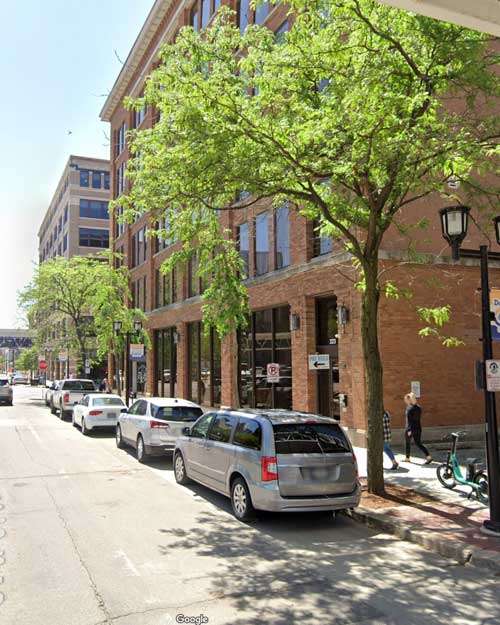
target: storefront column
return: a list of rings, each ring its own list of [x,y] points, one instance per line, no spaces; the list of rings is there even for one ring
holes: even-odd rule
[[[300,319],[300,328],[291,332],[292,356],[292,395],[293,409],[311,412],[317,412],[317,386],[316,373],[308,368],[308,355],[316,352],[316,331],[315,304],[313,298],[304,297],[290,302],[290,311],[292,315],[298,315]]]
[[[188,398],[188,382],[189,384],[188,375],[189,370],[188,363],[188,336],[187,323],[181,322],[176,327],[178,335],[177,352],[177,396],[180,398]]]
[[[150,330],[148,332],[151,346],[146,352],[146,373],[145,396],[156,396],[155,387],[155,362],[156,358],[155,354],[156,346],[154,339],[154,331]]]
[[[221,406],[238,407],[239,402],[238,397],[238,356],[237,333],[234,332],[224,338],[221,345],[221,383],[222,387],[221,392]]]

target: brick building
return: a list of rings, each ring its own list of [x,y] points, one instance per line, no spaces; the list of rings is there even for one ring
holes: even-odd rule
[[[202,332],[200,286],[192,266],[164,277],[158,269],[176,246],[146,237],[149,220],[147,214],[129,227],[112,220],[113,248],[124,253],[131,271],[131,287],[134,303],[146,312],[153,346],[141,367],[145,393],[186,397],[207,405],[233,405],[239,393],[243,406],[292,408],[339,417],[357,442],[363,442],[366,428],[364,372],[360,328],[360,295],[349,278],[350,261],[332,240],[318,236],[313,223],[307,221],[288,203],[275,210],[263,201],[250,209],[223,213],[224,225],[231,229],[248,266],[248,283],[252,313],[249,329],[222,342]],[[416,204],[413,210],[420,219],[427,216],[431,225],[416,246],[432,259],[426,266],[402,264],[408,244],[396,231],[389,233],[381,257],[393,281],[412,290],[413,299],[385,300],[381,303],[380,331],[385,380],[386,406],[394,415],[394,427],[403,426],[402,396],[415,383],[420,386],[426,426],[445,427],[459,424],[478,428],[482,420],[482,396],[474,390],[474,360],[480,357],[480,302],[476,290],[479,285],[479,266],[473,256],[453,265],[448,258],[449,250],[441,236],[437,211],[442,205],[437,197]],[[114,198],[126,191],[125,164],[129,156],[125,135],[128,128],[148,128],[155,122],[152,110],[130,111],[121,106],[125,96],[139,96],[162,42],[171,41],[183,25],[205,28],[220,2],[212,0],[176,1],[156,0],[103,108],[100,118],[111,123],[112,138],[111,169]],[[436,341],[420,338],[416,307],[451,303],[454,317],[449,332],[462,338],[467,346],[450,351]],[[264,4],[256,14],[248,9],[249,1],[232,2],[242,29],[250,22],[264,23],[276,32],[288,29],[285,9]],[[311,370],[310,356],[317,354],[329,355],[329,370]],[[279,382],[267,382],[267,364],[279,363]],[[463,247],[475,247],[479,241],[471,236]]]
[[[110,197],[110,165],[108,160],[71,155],[64,169],[51,202],[44,216],[38,233],[39,243],[39,263],[56,256],[67,258],[90,255],[100,251],[109,249],[109,220],[108,205]],[[63,361],[49,346],[46,355],[48,359],[48,370],[47,375],[49,379],[58,379],[68,373],[75,364],[68,359]]]

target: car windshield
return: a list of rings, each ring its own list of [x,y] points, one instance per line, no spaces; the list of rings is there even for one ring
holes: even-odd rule
[[[8,385],[8,379],[0,379],[0,386],[4,386]]]
[[[94,391],[95,387],[92,381],[78,380],[70,380],[64,382],[63,390],[78,391]]]
[[[292,454],[296,453],[300,454],[319,453],[343,453],[350,452],[349,444],[343,431],[337,424],[319,423],[293,423],[289,424],[273,424],[276,452],[278,454]]]
[[[185,406],[159,406],[152,404],[151,409],[153,417],[171,421],[188,422],[192,422],[198,419],[203,413],[202,408]]]
[[[110,397],[101,397],[93,399],[93,406],[125,406],[124,402],[120,398]]]

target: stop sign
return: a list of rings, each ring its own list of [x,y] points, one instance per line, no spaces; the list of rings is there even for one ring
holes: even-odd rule
[[[39,360],[39,369],[42,370],[46,370],[47,368],[47,364],[45,360],[41,360],[40,362]]]

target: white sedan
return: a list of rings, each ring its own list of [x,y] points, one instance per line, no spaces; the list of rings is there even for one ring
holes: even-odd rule
[[[80,426],[82,434],[87,435],[95,428],[115,428],[121,412],[126,412],[126,404],[119,395],[104,394],[89,394],[84,396],[80,402],[74,405],[72,416],[72,424],[75,426]]]

